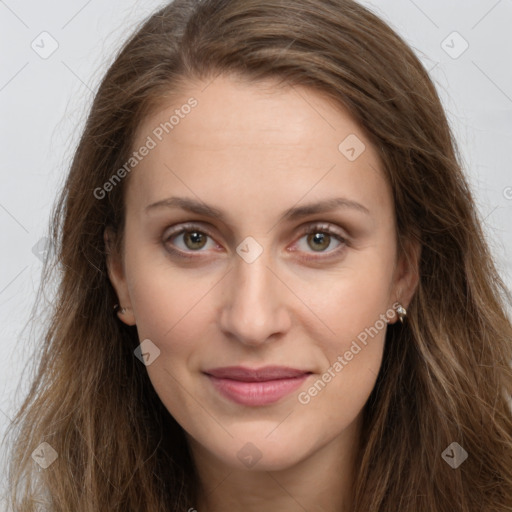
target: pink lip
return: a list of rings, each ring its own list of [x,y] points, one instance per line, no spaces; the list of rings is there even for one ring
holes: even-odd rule
[[[205,372],[216,389],[224,396],[239,404],[251,406],[257,406],[266,405],[277,401],[297,389],[312,372],[308,371],[276,366],[268,366],[258,369],[252,369],[241,367],[228,367],[212,369]]]

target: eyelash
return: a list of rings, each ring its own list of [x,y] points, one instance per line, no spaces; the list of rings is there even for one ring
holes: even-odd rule
[[[329,235],[339,241],[341,245],[336,249],[327,252],[328,257],[321,256],[307,257],[303,257],[303,259],[314,261],[322,259],[326,259],[338,254],[348,245],[347,239],[333,229],[330,225],[323,223],[317,223],[309,226],[301,230],[299,240],[307,235],[319,233]],[[170,240],[188,232],[198,232],[207,236],[212,239],[214,238],[211,234],[200,225],[192,224],[186,224],[176,231],[171,233],[165,238],[164,243],[168,252],[180,258],[184,259],[193,260],[199,256],[193,256],[189,253],[202,252],[201,250],[186,252],[169,247],[167,244]],[[322,250],[318,252],[322,255]]]

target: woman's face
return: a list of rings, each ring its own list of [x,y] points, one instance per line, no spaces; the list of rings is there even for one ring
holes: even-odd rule
[[[123,307],[132,308],[119,318],[137,328],[142,347],[149,376],[163,404],[184,429],[193,447],[231,466],[270,470],[288,468],[332,444],[355,439],[364,405],[376,381],[382,359],[387,321],[396,322],[393,306],[398,299],[407,306],[414,283],[409,270],[397,255],[392,195],[375,152],[356,122],[316,92],[301,87],[278,88],[272,82],[244,84],[222,75],[209,84],[191,84],[184,96],[150,117],[139,128],[135,148],[140,156],[130,175],[127,196],[125,243],[122,264],[109,259],[109,273]]]

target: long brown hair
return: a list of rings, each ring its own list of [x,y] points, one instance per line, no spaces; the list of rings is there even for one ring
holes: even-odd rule
[[[68,176],[51,218],[51,239],[55,257],[45,268],[41,289],[55,277],[59,286],[37,357],[40,364],[32,386],[11,427],[13,437],[10,470],[11,505],[15,511],[182,511],[194,506],[196,477],[183,432],[158,399],[144,368],[132,353],[139,343],[136,328],[121,323],[111,311],[117,299],[107,275],[104,230],[110,224],[117,234],[116,250],[122,250],[124,219],[124,193],[129,176],[100,199],[94,195],[130,157],[135,133],[142,120],[188,80],[212,78],[220,73],[232,73],[253,82],[270,77],[287,84],[313,87],[349,111],[376,147],[393,192],[399,245],[410,238],[421,242],[420,281],[408,311],[407,322],[388,329],[382,366],[374,389],[364,409],[363,434],[354,488],[354,512],[512,511],[512,413],[508,402],[512,391],[512,327],[506,311],[510,298],[494,267],[446,117],[431,79],[413,52],[389,26],[365,8],[351,0],[176,0],[150,17],[124,46],[100,84]],[[40,470],[30,455],[44,441],[59,455],[46,470]],[[456,470],[443,460],[442,452],[455,441],[470,455]]]

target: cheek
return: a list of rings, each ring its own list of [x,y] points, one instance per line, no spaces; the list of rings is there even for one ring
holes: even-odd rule
[[[305,289],[301,291],[308,299],[308,303],[323,321],[325,325],[324,332],[330,332],[330,336],[322,337],[331,357],[335,357],[349,349],[352,341],[358,339],[364,343],[370,329],[376,341],[382,342],[386,326],[386,320],[392,318],[392,303],[391,288],[393,269],[393,255],[378,255],[379,251],[375,251],[371,254],[363,255],[357,254],[341,271],[326,280],[319,280],[309,290]]]
[[[333,326],[333,330],[345,341],[361,338],[360,334],[375,326],[380,331],[385,327],[382,322],[386,320],[385,316],[391,305],[389,291],[386,278],[375,279],[362,275],[360,278],[348,281],[336,288],[337,296],[330,309],[329,320]]]
[[[324,295],[329,299],[320,301],[321,294],[313,293],[318,302],[313,306],[329,329],[327,335],[319,336],[320,328],[310,333],[310,337],[318,345],[324,356],[324,371],[305,392],[303,403],[310,403],[312,411],[319,410],[327,404],[343,404],[342,410],[333,407],[330,414],[337,416],[352,417],[362,408],[372,390],[381,366],[388,320],[392,318],[393,313],[390,293],[393,268],[393,255],[384,256],[376,251],[367,257],[360,257],[356,263],[347,266],[343,272],[331,280],[329,287],[324,287]]]
[[[204,348],[212,340],[205,330],[214,316],[211,312],[208,293],[214,286],[216,281],[211,278],[191,279],[185,271],[173,269],[168,265],[157,264],[148,266],[138,265],[136,274],[131,283],[132,304],[136,315],[138,336],[140,340],[149,339],[160,349],[159,357],[146,368],[149,377],[156,392],[168,410],[181,424],[191,428],[195,414],[201,412],[195,408],[198,402],[190,397],[197,395],[195,391],[197,371]]]
[[[318,417],[325,419],[325,428],[334,435],[341,426],[346,427],[361,412],[374,386],[381,367],[387,329],[386,314],[390,317],[392,312],[388,305],[386,287],[377,288],[368,281],[367,287],[348,283],[335,289],[333,293],[337,292],[336,305],[323,312],[328,314],[325,321],[335,333],[328,336],[312,338],[322,353],[324,365],[320,374],[315,376],[296,398],[300,405],[311,418]]]
[[[213,277],[206,272],[201,276],[194,274],[193,278],[189,270],[177,268],[165,256],[163,248],[149,248],[145,250],[141,250],[126,261],[129,278],[129,292],[137,322],[137,327],[140,338],[158,339],[164,346],[170,340],[181,339],[181,334],[187,332],[187,338],[192,339],[191,335],[204,317],[202,311],[208,300],[208,295],[218,281],[218,277]]]

